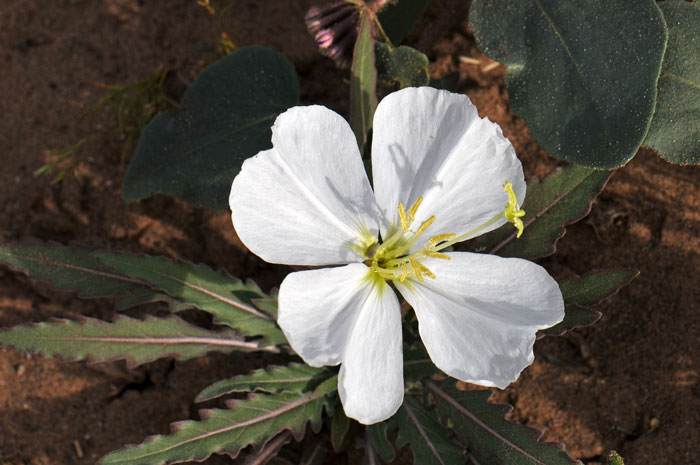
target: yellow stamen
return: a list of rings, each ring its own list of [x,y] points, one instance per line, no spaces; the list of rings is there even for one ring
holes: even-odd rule
[[[436,217],[433,215],[422,223],[418,230],[416,231],[416,235],[420,235],[421,234],[435,221]]]
[[[415,219],[415,215],[419,207],[423,200],[423,198],[421,195],[415,202],[409,210],[408,213],[409,223],[412,223]]]
[[[402,230],[405,232],[409,231],[408,230],[408,225],[406,213],[403,204],[399,201],[398,208]]]
[[[422,271],[420,268],[419,262],[418,262],[413,258],[412,257],[408,259],[412,267],[412,269],[416,277],[419,281],[419,282],[423,282],[424,280],[422,275]]]
[[[516,236],[518,238],[522,235],[524,228],[524,224],[521,218],[525,216],[526,212],[521,209],[517,201],[517,197],[513,190],[513,187],[510,181],[506,180],[503,186],[504,191],[508,197],[508,203],[504,209],[504,215],[508,222],[511,222],[516,228],[518,232]]]
[[[451,239],[452,238],[456,236],[456,234],[454,233],[444,233],[446,234],[441,234],[434,236],[430,239],[428,243],[431,247],[445,240]]]
[[[403,270],[400,278],[399,279],[400,282],[404,282],[404,281],[406,278],[408,273],[408,269],[406,263],[404,262],[402,266],[403,266]]]
[[[437,252],[427,249],[425,249],[423,253],[427,256],[446,260],[450,260],[450,256],[446,254]]]
[[[428,268],[420,262],[416,261],[416,263],[421,272],[426,275],[435,280],[436,276],[429,268]]]

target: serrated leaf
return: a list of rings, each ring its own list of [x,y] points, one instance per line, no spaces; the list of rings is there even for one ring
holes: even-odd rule
[[[99,463],[103,465],[149,465],[178,463],[188,461],[202,461],[214,453],[225,454],[235,458],[242,449],[250,445],[261,446],[284,430],[290,430],[298,440],[302,437],[307,423],[311,423],[312,429],[318,433],[321,426],[323,409],[332,410],[331,398],[336,388],[336,377],[320,385],[313,393],[283,393],[272,395],[252,394],[247,400],[230,402],[227,409],[217,409],[202,411],[202,420],[181,422],[173,425],[173,431],[170,435],[154,436],[137,446],[129,446],[111,453],[101,459]]]
[[[401,46],[394,48],[384,42],[376,42],[375,47],[375,57],[376,61],[377,77],[379,81],[386,85],[397,85],[401,88],[415,86],[426,86],[430,81],[430,77],[428,71],[428,59],[424,54],[415,49],[405,46]]]
[[[656,87],[667,38],[667,32],[661,12],[653,0],[563,0],[544,2],[540,0],[476,0],[471,6],[469,19],[480,49],[493,59],[507,66],[505,80],[511,108],[526,121],[536,141],[553,156],[576,163],[601,169],[611,169],[623,165],[633,157],[646,135],[655,106]]]
[[[566,304],[589,305],[597,304],[604,299],[618,292],[618,290],[628,284],[640,274],[638,270],[624,269],[623,270],[605,271],[595,272],[576,278],[565,281],[560,284],[562,295]]]
[[[332,373],[326,368],[319,368],[299,363],[292,363],[288,365],[257,370],[248,375],[241,375],[222,380],[206,388],[197,395],[196,402],[203,402],[224,395],[236,392],[241,392],[257,390],[272,393],[288,392],[293,393],[301,393],[313,391],[320,383],[331,377]]]
[[[387,437],[388,431],[388,422],[381,422],[367,426],[366,431],[366,443],[371,447],[372,451],[380,457],[383,462],[392,462],[396,457],[396,452],[393,446]]]
[[[125,316],[120,316],[112,323],[89,318],[72,321],[63,319],[12,328],[0,332],[0,344],[7,344],[20,349],[36,351],[48,356],[59,356],[65,359],[78,360],[104,361],[126,359],[130,368],[163,357],[173,357],[182,360],[187,360],[201,356],[211,351],[229,352],[233,350],[261,350],[259,343],[242,341],[230,330],[213,332],[193,326],[176,317],[164,318],[147,317],[144,321],[129,318]]]
[[[607,458],[608,462],[608,465],[624,465],[624,462],[621,456],[615,451],[610,451]]]
[[[481,463],[495,463],[529,465],[570,465],[582,463],[571,459],[561,444],[538,442],[541,432],[532,428],[516,424],[505,419],[506,414],[513,408],[508,405],[498,405],[487,402],[492,392],[487,390],[458,391],[453,380],[448,380],[439,384],[429,379],[424,385],[435,397],[439,414],[445,419],[449,418],[455,432],[468,446],[468,452]]]
[[[0,245],[0,263],[27,274],[33,279],[50,284],[54,289],[66,291],[77,291],[79,296],[83,298],[112,297],[116,299],[116,308],[120,310],[144,303],[158,301],[168,302],[176,310],[183,307],[174,299],[153,289],[145,282],[117,273],[107,268],[92,256],[89,249],[74,245],[66,246],[55,243],[31,244]]]
[[[360,151],[364,153],[365,148],[372,125],[373,116],[377,105],[376,88],[377,77],[375,63],[375,42],[372,31],[373,25],[369,12],[363,11],[360,15],[359,31],[354,49],[350,80],[350,125],[356,137]]]
[[[379,12],[378,17],[380,23],[385,32],[393,44],[397,44],[401,43],[415,25],[421,19],[427,8],[428,4],[428,0],[398,0],[400,1],[390,3],[386,8]]]
[[[700,34],[700,4],[681,1],[664,1],[659,4],[667,25],[669,34],[667,46],[658,83],[658,92],[655,112],[644,144],[655,150],[669,162],[679,164],[700,164]]]
[[[581,277],[568,280],[560,284],[560,286],[566,307],[564,320],[553,327],[538,331],[538,338],[547,335],[561,335],[572,329],[593,324],[600,318],[601,312],[586,306],[596,304],[615,293],[622,287],[628,284],[640,273],[636,270],[628,270],[603,271],[589,274]]]
[[[217,272],[206,266],[174,261],[162,257],[142,256],[115,253],[106,251],[100,251],[93,254],[102,264],[129,276],[145,282],[174,298],[208,312],[215,316],[217,322],[227,325],[248,336],[264,336],[269,344],[278,344],[285,343],[286,339],[274,320],[274,316],[260,310],[253,304],[253,299],[267,297],[257,286],[245,284],[239,280],[223,272]]]
[[[565,234],[565,226],[575,222],[588,214],[593,201],[604,187],[611,173],[606,171],[600,171],[576,165],[569,165],[547,177],[544,181],[529,183],[523,207],[527,214],[523,219],[525,226],[522,236],[516,240],[516,229],[508,223],[495,231],[474,239],[474,249],[507,257],[516,257],[532,259],[549,255],[555,252],[556,242]]]
[[[244,160],[271,146],[271,126],[278,115],[298,102],[299,91],[297,77],[293,66],[281,53],[259,46],[240,48],[207,67],[188,90],[178,111],[174,113],[159,113],[146,127],[127,171],[122,188],[122,195],[127,202],[133,202],[157,193],[167,194],[181,199],[193,205],[219,210],[228,208],[228,196],[233,179],[239,171]]]
[[[344,450],[347,446],[352,436],[353,428],[353,420],[347,417],[342,409],[337,409],[332,417],[330,427],[330,440],[333,450],[338,453]]]
[[[409,445],[413,454],[415,464],[428,465],[460,465],[465,463],[465,457],[460,447],[448,440],[449,432],[435,419],[428,410],[410,397],[406,396],[402,405],[398,411],[389,421],[389,431],[398,428],[396,444],[399,448]]]
[[[574,304],[570,304],[565,306],[565,316],[563,320],[556,325],[546,329],[537,331],[537,339],[546,335],[557,336],[562,335],[575,328],[589,326],[599,320],[602,315],[600,311],[587,307]]]

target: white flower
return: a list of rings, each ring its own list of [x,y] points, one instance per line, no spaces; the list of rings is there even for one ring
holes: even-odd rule
[[[338,388],[346,415],[368,425],[392,416],[402,403],[404,391],[400,305],[391,283],[416,312],[421,337],[434,364],[454,378],[482,385],[505,388],[532,360],[536,330],[557,324],[564,316],[564,306],[559,287],[543,268],[526,260],[462,252],[443,252],[449,245],[498,228],[507,221],[518,224],[526,188],[522,168],[514,150],[497,125],[480,117],[467,97],[426,87],[405,89],[386,96],[378,106],[374,118],[372,148],[373,193],[353,133],[344,118],[322,106],[294,107],[279,115],[272,129],[272,148],[246,161],[233,183],[230,199],[233,223],[240,239],[250,250],[268,262],[299,265],[343,265],[288,274],[279,292],[279,323],[293,349],[311,366],[340,365]]]

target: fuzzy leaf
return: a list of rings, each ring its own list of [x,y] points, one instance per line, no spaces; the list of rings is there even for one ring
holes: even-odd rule
[[[490,390],[458,391],[453,380],[448,380],[439,384],[429,379],[425,386],[435,397],[439,414],[444,418],[449,418],[455,432],[468,446],[468,454],[473,457],[480,463],[496,463],[526,465],[566,465],[581,464],[569,457],[562,445],[537,441],[542,434],[537,430],[508,421],[504,417],[512,408],[511,406],[491,404],[488,400],[491,394]]]
[[[374,454],[378,455],[383,462],[392,462],[396,457],[396,452],[393,446],[387,437],[388,423],[386,422],[382,422],[367,426],[366,431],[366,437],[367,443],[371,448]]]
[[[376,42],[375,47],[376,65],[378,78],[384,85],[397,85],[401,88],[413,86],[426,86],[430,81],[430,77],[428,71],[428,60],[426,56],[417,50],[407,46],[401,46],[394,48],[383,42]]]
[[[610,175],[608,171],[600,171],[576,165],[569,165],[547,177],[544,181],[529,183],[523,208],[527,213],[523,219],[525,226],[522,236],[516,240],[516,229],[509,223],[491,233],[476,238],[474,242],[475,251],[483,251],[509,257],[516,257],[532,259],[549,255],[555,252],[556,242],[565,234],[565,226],[581,219],[589,213],[593,201],[604,187]]]
[[[537,339],[546,336],[544,335],[560,336],[575,328],[583,327],[591,325],[599,320],[601,316],[601,312],[592,308],[573,304],[565,306],[565,316],[563,320],[556,325],[546,329],[537,331]]]
[[[654,111],[656,87],[668,34],[661,12],[653,0],[562,0],[553,1],[531,0],[476,0],[471,6],[469,20],[480,50],[507,67],[505,79],[510,103],[514,111],[524,119],[538,143],[552,155],[576,163],[601,169],[611,169],[623,165],[633,157],[645,137]]]
[[[668,44],[664,57],[661,74],[658,83],[658,92],[655,112],[644,144],[655,150],[669,162],[679,164],[700,164],[700,34],[700,4],[674,0],[659,3],[669,31]]]
[[[424,346],[420,341],[413,345],[404,345],[403,355],[404,357],[404,377],[408,380],[418,380],[425,377],[441,373],[430,358]]]
[[[146,126],[126,174],[122,188],[123,197],[128,202],[140,200],[159,192],[177,197],[193,205],[218,210],[228,209],[228,196],[233,179],[239,171],[244,160],[271,146],[271,126],[279,114],[298,102],[299,91],[296,73],[292,65],[281,53],[259,46],[240,48],[207,67],[188,90],[178,111],[174,113],[160,113]]]
[[[622,270],[594,272],[583,276],[565,281],[560,286],[566,304],[589,305],[596,304],[618,292],[620,288],[624,287],[639,275],[639,270],[624,269]]]
[[[11,328],[0,332],[0,344],[7,344],[20,349],[36,351],[48,356],[59,356],[65,359],[76,360],[107,361],[121,359],[126,359],[130,368],[163,357],[174,357],[184,361],[201,356],[211,351],[229,352],[233,350],[261,350],[259,343],[242,341],[230,330],[214,332],[195,327],[176,317],[164,319],[149,317],[142,321],[129,318],[125,316],[120,316],[112,323],[84,317],[78,321],[58,320]]]
[[[257,370],[248,375],[241,375],[222,380],[206,388],[197,395],[196,402],[203,402],[224,395],[236,392],[243,392],[256,390],[271,393],[289,392],[294,393],[301,393],[313,391],[319,384],[331,376],[331,372],[325,368],[319,368],[299,363],[290,363],[289,365]]]
[[[112,297],[116,298],[116,308],[120,310],[144,303],[156,301],[167,301],[175,311],[182,307],[177,301],[153,289],[143,281],[117,273],[107,268],[92,256],[89,249],[74,245],[66,246],[55,243],[47,244],[30,244],[0,245],[0,263],[27,274],[33,279],[50,284],[54,289],[66,291],[77,291],[79,296],[83,298]]]
[[[172,434],[151,437],[138,446],[129,446],[111,453],[101,459],[99,463],[103,465],[144,465],[169,464],[190,461],[202,461],[214,453],[225,454],[235,458],[242,449],[250,445],[262,446],[280,432],[287,429],[292,431],[298,441],[303,436],[307,422],[310,422],[313,430],[319,432],[322,422],[322,412],[325,406],[327,411],[332,410],[331,401],[336,390],[336,378],[334,377],[321,384],[314,392],[304,394],[294,393],[283,393],[272,395],[253,394],[246,400],[229,402],[228,409],[217,409],[201,411],[202,421],[187,421],[174,424]]]
[[[375,65],[375,42],[372,31],[373,27],[371,17],[367,12],[363,12],[360,17],[360,22],[358,35],[354,50],[350,81],[350,125],[356,137],[360,151],[364,152],[372,125],[373,116],[377,105],[376,88],[377,75]]]
[[[564,320],[553,327],[538,331],[538,338],[547,335],[561,335],[572,329],[593,324],[600,318],[601,312],[586,306],[596,304],[615,293],[634,279],[639,274],[637,270],[628,270],[605,271],[593,273],[563,282],[560,286],[566,307]]]
[[[267,297],[257,286],[245,284],[239,280],[223,272],[217,272],[204,265],[198,265],[182,262],[175,262],[164,257],[141,256],[104,251],[94,252],[95,257],[103,264],[131,277],[141,280],[177,299],[215,315],[216,321],[236,329],[246,336],[265,336],[269,344],[279,344],[287,341],[274,320],[274,316],[260,310],[253,304],[253,299]]]
[[[397,2],[392,2],[378,14],[379,21],[387,35],[393,44],[397,44],[401,43],[415,25],[421,18],[426,10],[428,5],[428,0],[400,0]]]
[[[345,450],[350,441],[353,431],[353,420],[347,417],[342,409],[337,409],[331,420],[330,429],[330,440],[333,450],[337,453]]]
[[[389,421],[389,431],[398,428],[396,444],[399,448],[409,445],[413,454],[415,464],[428,465],[455,465],[465,463],[465,457],[460,447],[447,439],[449,432],[435,419],[428,410],[410,397],[406,396],[403,404],[396,414]]]

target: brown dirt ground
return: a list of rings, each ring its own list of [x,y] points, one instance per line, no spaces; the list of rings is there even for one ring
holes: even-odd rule
[[[0,241],[51,240],[165,255],[226,268],[238,277],[252,276],[265,290],[277,285],[288,269],[269,266],[245,251],[235,236],[226,212],[211,213],[162,196],[127,205],[120,199],[120,186],[125,170],[120,138],[110,131],[81,150],[82,164],[60,184],[51,184],[48,177],[33,177],[33,172],[48,160],[47,150],[68,147],[106,119],[80,119],[80,114],[106,93],[99,84],[125,84],[140,81],[162,66],[172,70],[181,89],[215,56],[213,41],[219,36],[220,25],[192,0],[153,1],[137,0],[4,0],[0,5],[0,206]],[[513,419],[543,429],[545,439],[564,442],[572,456],[593,464],[611,449],[619,450],[629,464],[700,464],[696,446],[700,440],[700,389],[698,378],[700,287],[700,168],[669,165],[644,148],[629,165],[617,171],[585,220],[571,227],[559,245],[559,254],[541,261],[557,278],[582,274],[592,269],[634,267],[642,272],[637,280],[600,306],[604,316],[598,324],[566,336],[538,341],[536,361],[513,386],[495,396],[514,405]],[[192,398],[203,387],[218,379],[266,364],[263,359],[214,356],[188,363],[156,362],[129,373],[121,362],[100,365],[72,364],[0,347],[0,463],[4,465],[35,464],[86,464],[126,443],[138,443],[151,434],[168,432],[168,423],[197,415]],[[440,18],[434,7],[408,40],[429,55],[433,78],[459,71],[459,90],[469,95],[484,115],[501,124],[523,160],[528,175],[542,177],[559,164],[535,145],[524,122],[510,112],[501,66],[484,72],[488,59],[476,50],[464,14]],[[218,10],[231,5],[222,23],[238,46],[258,43],[280,50],[292,60],[300,74],[303,104],[320,103],[346,114],[348,89],[330,61],[317,55],[301,19],[313,1],[268,2],[223,0],[213,3]],[[0,327],[82,314],[110,320],[114,314],[111,301],[84,301],[35,283],[23,275],[0,268]],[[478,58],[481,66],[460,61],[459,56]],[[134,315],[161,310],[156,306],[129,312]],[[227,463],[223,458],[212,458],[206,463]]]

